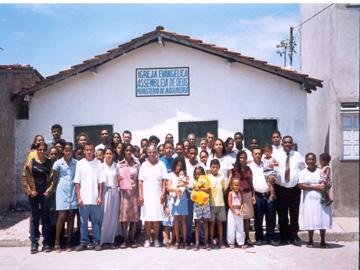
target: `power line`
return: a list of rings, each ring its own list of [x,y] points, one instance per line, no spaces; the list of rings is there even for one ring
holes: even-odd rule
[[[281,42],[277,47],[278,48],[283,48],[283,51],[277,51],[277,52],[280,56],[284,56],[284,66],[286,66],[286,57],[288,56],[290,61],[290,65],[292,65],[293,55],[295,52],[296,54],[295,47],[297,46],[296,41],[297,38],[302,26],[304,24],[323,12],[330,7],[334,5],[334,3],[333,3],[331,4],[330,4],[313,15],[298,25],[296,26],[290,26],[290,35],[289,39],[286,39],[282,41]],[[294,31],[296,28],[296,32],[294,36]],[[289,51],[287,54],[287,50],[289,46]]]
[[[304,24],[310,20],[324,11],[333,5],[335,4],[333,3],[329,5],[324,8],[318,12],[316,13],[312,16],[303,22],[293,28],[295,28],[300,27]]]
[[[281,45],[277,45],[277,48],[285,48],[284,51],[278,51],[276,52],[280,54],[280,56],[284,55],[284,67],[286,64],[286,58],[288,55],[290,64],[291,67],[293,63],[293,54],[296,53],[295,48],[297,46],[296,41],[295,41],[301,29],[301,26],[323,12],[334,4],[335,3],[331,4],[330,4],[313,15],[298,25],[296,26],[290,26],[290,35],[289,39],[284,40],[279,44]],[[290,52],[286,53],[287,49],[288,46],[289,47],[289,51]],[[294,36],[294,31],[296,28],[296,32]]]
[[[295,40],[297,38],[299,33],[301,29],[300,27],[308,21],[310,20],[321,13],[328,8],[333,5],[335,5],[333,4],[335,3],[331,4],[326,7],[309,18],[303,22],[298,25],[293,27],[294,29],[299,28],[296,31],[296,32],[294,36]]]

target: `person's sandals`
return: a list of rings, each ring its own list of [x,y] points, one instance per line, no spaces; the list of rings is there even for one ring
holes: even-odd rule
[[[231,248],[229,249],[234,249],[235,247],[236,246],[232,244],[228,246]]]
[[[130,246],[132,248],[137,248],[138,246],[136,242],[137,241],[131,241]]]
[[[159,240],[156,239],[154,242],[154,247],[159,248],[161,245],[159,241]]]
[[[196,251],[200,250],[199,249],[199,243],[196,243],[194,246],[193,250]]]
[[[179,242],[178,242],[176,242],[173,247],[173,248],[177,250],[178,248],[179,250],[180,244]]]
[[[66,246],[66,252],[71,252],[72,250],[72,245],[69,243],[67,243]]]
[[[309,241],[306,246],[308,248],[313,248],[313,242],[311,241]]]
[[[212,250],[212,245],[208,244],[206,244],[206,250],[208,251]]]
[[[190,248],[188,244],[186,242],[184,245],[185,250],[189,250]]]
[[[60,253],[62,251],[61,248],[59,244],[55,244],[54,246],[54,250],[56,253]]]
[[[125,240],[122,244],[121,242],[120,249],[126,249],[127,247],[126,241]]]
[[[150,246],[150,241],[149,240],[145,240],[144,244],[144,248],[149,248]]]
[[[249,240],[245,241],[245,245],[247,245],[247,247],[253,247],[254,245],[254,244],[251,240],[247,239]]]

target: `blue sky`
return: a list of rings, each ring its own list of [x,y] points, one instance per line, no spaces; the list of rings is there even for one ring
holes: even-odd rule
[[[153,30],[159,25],[164,26],[166,30],[188,35],[244,54],[282,66],[284,61],[276,52],[276,46],[281,40],[288,38],[290,25],[298,25],[300,21],[299,4],[196,4],[66,4],[0,4],[0,48],[0,64],[30,64],[45,76],[51,75],[103,52],[140,35]],[[297,55],[294,66],[298,69]]]

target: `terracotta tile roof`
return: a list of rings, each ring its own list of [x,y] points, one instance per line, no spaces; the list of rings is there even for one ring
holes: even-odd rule
[[[217,46],[213,44],[204,43],[202,40],[193,38],[186,35],[181,35],[174,32],[165,31],[164,27],[158,26],[155,30],[144,34],[127,42],[102,54],[97,55],[90,59],[88,59],[79,64],[73,66],[56,74],[46,77],[46,79],[29,88],[22,91],[25,94],[33,94],[42,89],[83,72],[90,70],[108,62],[126,53],[153,42],[172,42],[205,52],[228,59],[231,62],[238,62],[288,79],[300,83],[305,91],[310,92],[318,87],[322,87],[322,80],[310,77],[306,74],[301,73],[274,65],[268,63],[248,56],[243,55],[237,52],[230,51],[226,48]]]

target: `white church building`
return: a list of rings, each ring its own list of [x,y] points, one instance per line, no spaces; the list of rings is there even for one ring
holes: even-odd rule
[[[167,31],[161,25],[154,30],[117,47],[49,77],[22,91],[16,98],[24,98],[28,101],[29,119],[17,123],[17,133],[25,137],[29,146],[35,134],[43,134],[47,140],[51,140],[50,127],[56,123],[63,126],[63,138],[71,142],[81,130],[88,132],[92,140],[97,140],[99,129],[107,127],[111,132],[129,130],[133,133],[133,143],[138,145],[142,138],[155,134],[163,141],[166,133],[173,133],[175,141],[183,139],[190,131],[196,132],[197,138],[203,137],[208,130],[214,131],[216,135],[224,140],[236,131],[244,131],[246,145],[252,137],[259,137],[261,142],[270,141],[271,131],[278,129],[284,135],[289,134],[293,136],[299,150],[305,155],[307,148],[307,97],[313,91],[322,86],[322,81],[301,73],[276,66],[267,63],[187,36]]]

